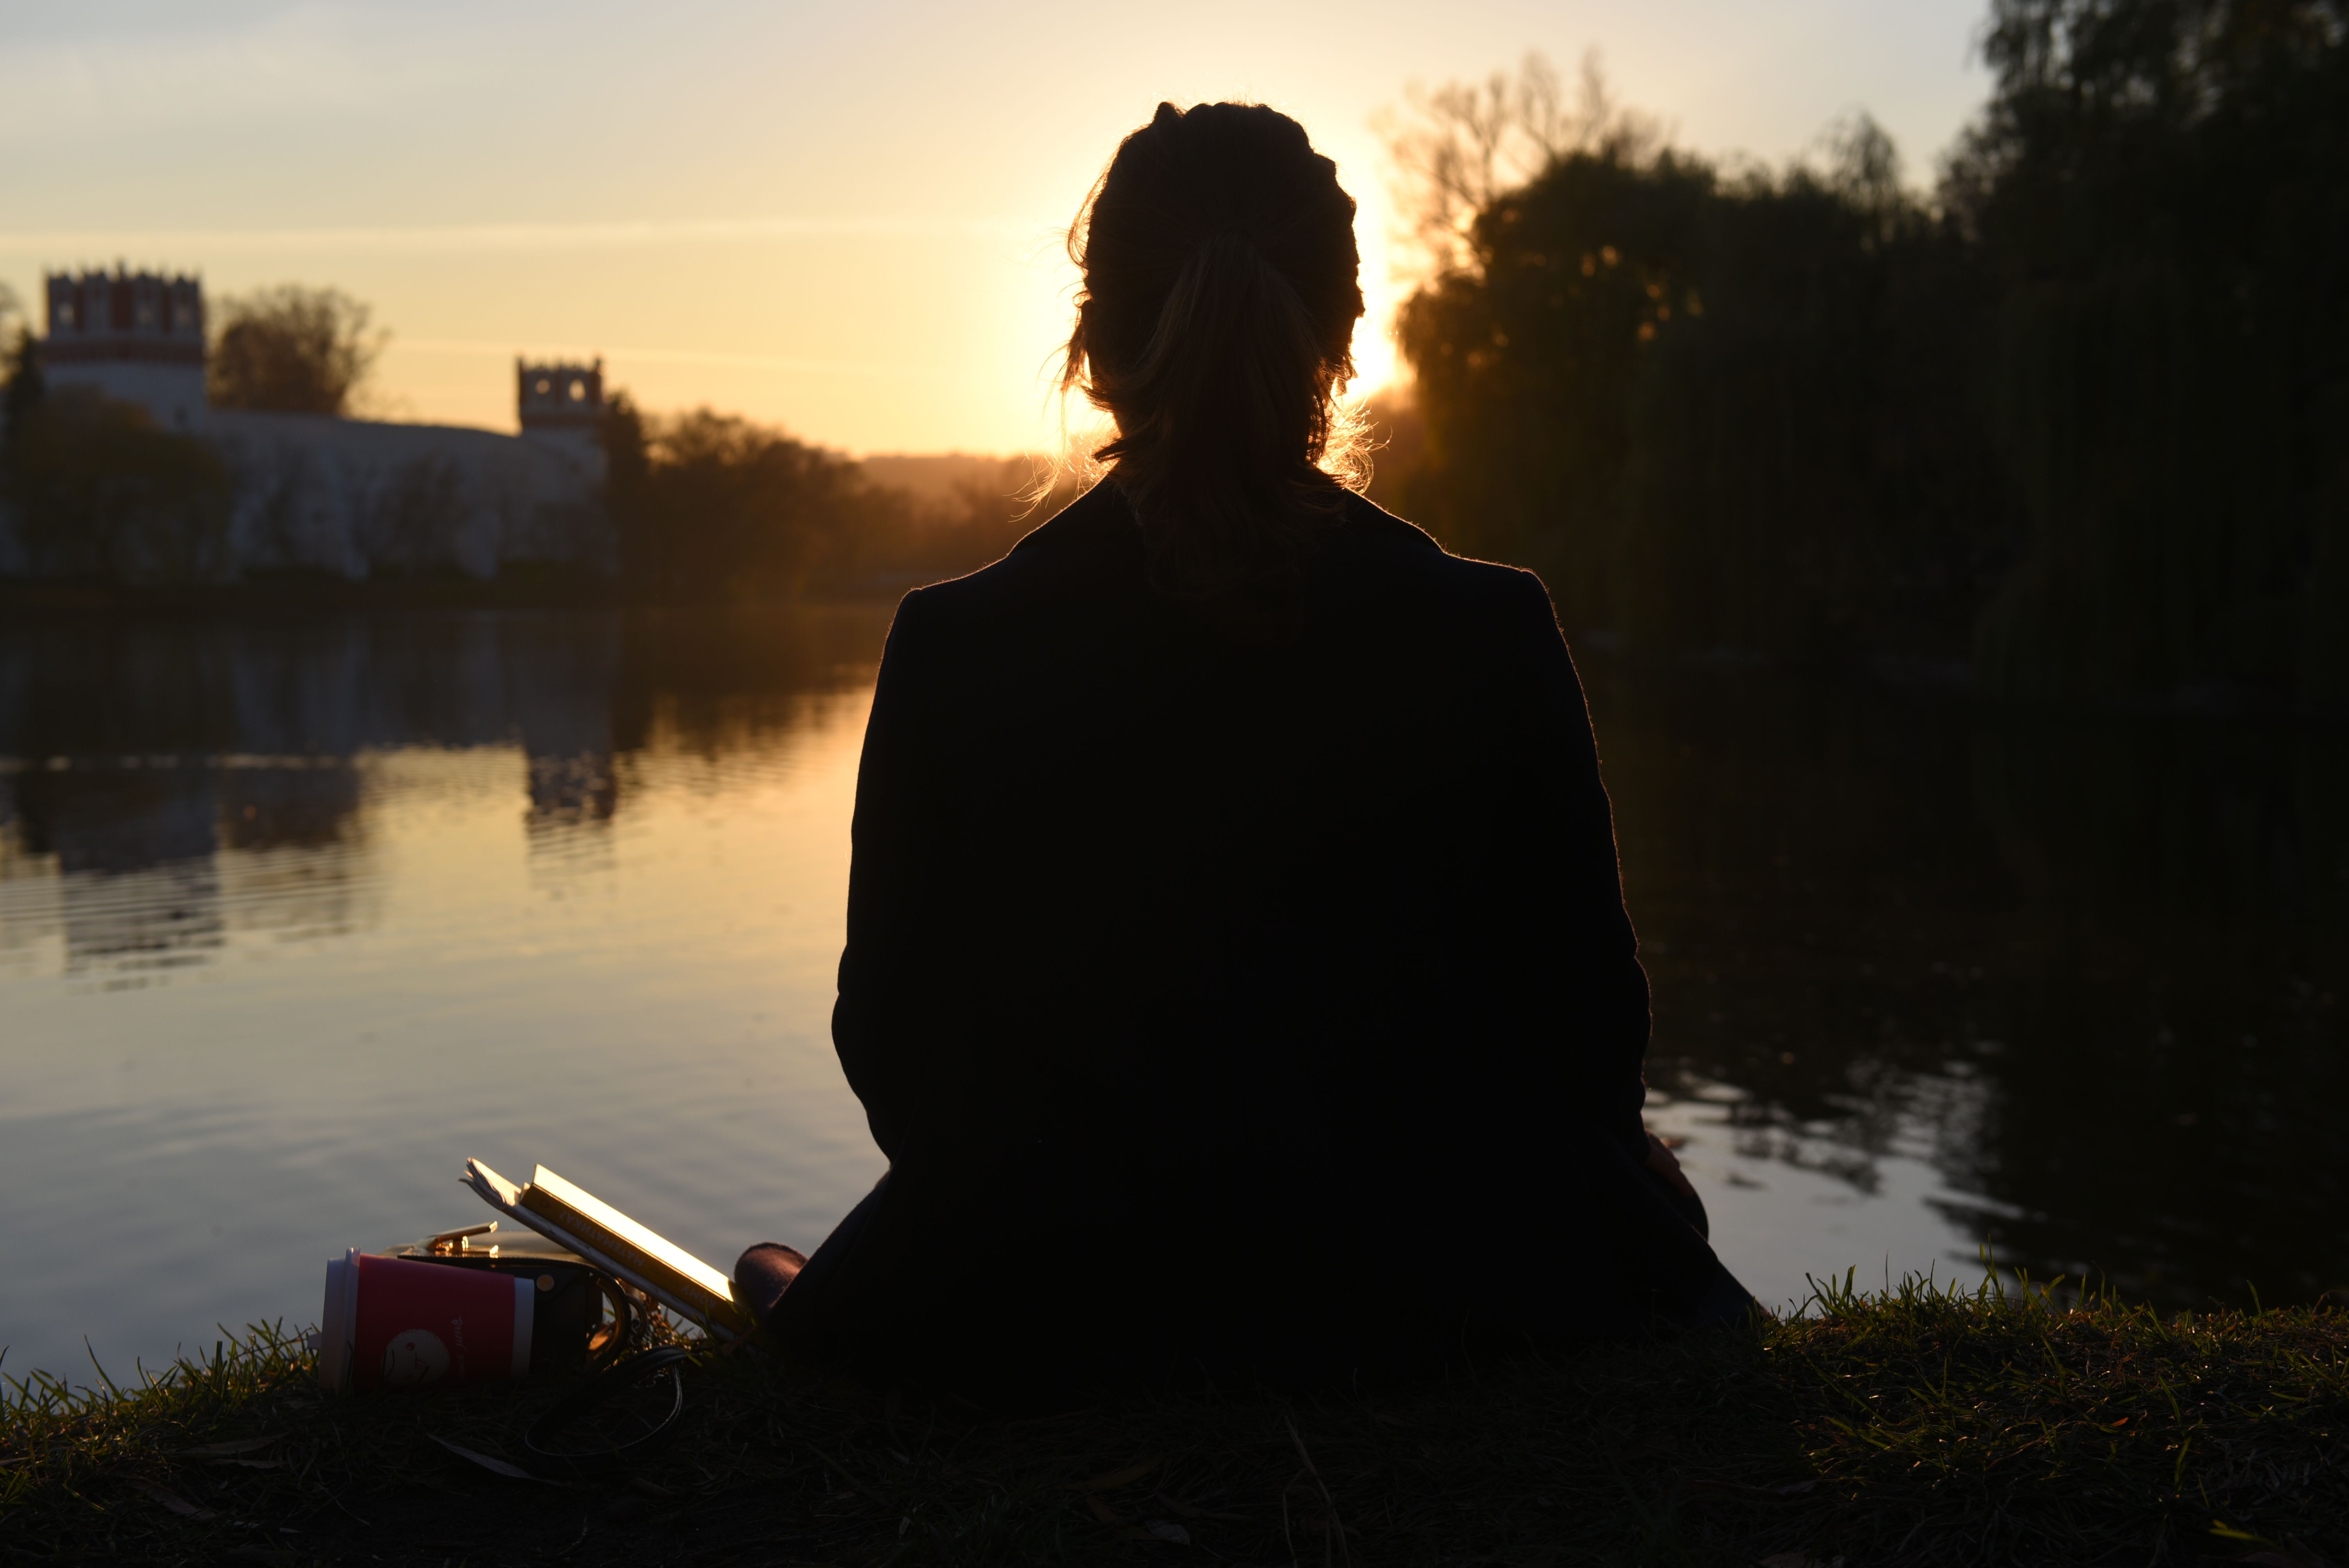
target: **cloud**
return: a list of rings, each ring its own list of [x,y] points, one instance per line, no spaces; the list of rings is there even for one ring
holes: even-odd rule
[[[1024,242],[1056,234],[1058,225],[1044,220],[872,215],[857,216],[240,229],[0,231],[0,253],[122,253],[163,251],[241,253],[255,252],[410,253],[581,250],[748,240],[896,238],[965,238]]]

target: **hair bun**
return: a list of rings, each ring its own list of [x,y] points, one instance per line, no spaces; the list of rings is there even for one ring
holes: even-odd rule
[[[1265,106],[1218,102],[1183,110],[1163,101],[1148,125],[1125,138],[1071,232],[1071,253],[1084,279],[1063,381],[1114,417],[1118,436],[1098,451],[1140,514],[1161,590],[1195,601],[1226,599],[1293,574],[1342,497],[1326,466],[1348,446],[1334,395],[1351,376],[1350,335],[1363,311],[1353,225],[1357,207],[1297,121]]]

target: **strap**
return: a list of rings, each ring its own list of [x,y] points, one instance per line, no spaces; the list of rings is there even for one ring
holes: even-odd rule
[[[544,1474],[578,1478],[606,1474],[642,1461],[675,1438],[685,1408],[680,1366],[690,1358],[688,1350],[673,1346],[638,1352],[594,1374],[531,1424],[523,1437],[533,1470]],[[607,1411],[618,1399],[665,1377],[670,1386],[666,1409],[657,1414]],[[623,1427],[620,1434],[600,1430],[596,1416],[614,1413]],[[656,1391],[646,1401],[654,1410],[663,1403]]]

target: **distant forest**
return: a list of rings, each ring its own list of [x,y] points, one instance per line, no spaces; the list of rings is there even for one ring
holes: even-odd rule
[[[1415,187],[1433,273],[1404,310],[1399,336],[1416,377],[1418,459],[1380,490],[1454,549],[1534,566],[1550,584],[1569,630],[1652,654],[1714,648],[1827,664],[1964,661],[1982,689],[2018,697],[2107,700],[2262,696],[2335,708],[2349,697],[2349,15],[2339,4],[2202,0],[1994,0],[1984,41],[1995,91],[1925,197],[1902,184],[1891,144],[1864,118],[1839,127],[1824,159],[1784,173],[1728,170],[1670,148],[1607,104],[1594,77],[1570,113],[1545,70],[1425,98],[1394,145]]]

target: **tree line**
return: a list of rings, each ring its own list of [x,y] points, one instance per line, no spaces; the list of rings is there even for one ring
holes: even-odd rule
[[[1030,528],[1073,496],[1072,484],[1028,457],[978,462],[928,494],[874,480],[857,460],[750,420],[704,408],[672,416],[647,415],[623,393],[612,398],[603,434],[608,466],[608,501],[620,542],[620,583],[631,596],[668,603],[775,600],[815,593],[835,596],[878,595],[968,573],[999,558]]]
[[[569,589],[631,603],[709,603],[883,594],[971,571],[997,558],[1072,491],[1033,459],[960,461],[947,481],[916,490],[874,480],[859,461],[766,426],[705,408],[670,417],[647,414],[622,391],[613,397],[600,434],[609,470],[604,502],[620,548],[616,580]],[[35,577],[119,587],[186,586],[233,578],[228,542],[235,480],[218,449],[200,437],[159,428],[137,406],[46,383],[30,324],[20,324],[0,352],[0,520],[12,523],[24,567]],[[286,284],[223,299],[207,359],[207,402],[214,407],[348,417],[367,405],[370,376],[385,342],[366,305],[334,289]],[[17,310],[0,294],[0,329]]]
[[[1433,96],[1392,139],[1433,264],[1398,324],[1423,433],[1420,459],[1381,488],[1450,545],[1541,570],[1571,627],[1648,650],[1738,649],[1831,664],[1885,657],[1967,662],[1985,689],[2030,698],[2136,698],[2225,687],[2330,706],[2349,698],[2349,28],[2338,5],[2306,0],[1993,0],[1984,43],[1995,89],[1927,194],[1904,187],[1890,141],[1864,117],[1839,126],[1824,156],[1785,172],[1730,169],[1671,148],[1608,103],[1594,74],[1573,111],[1544,67]]]

